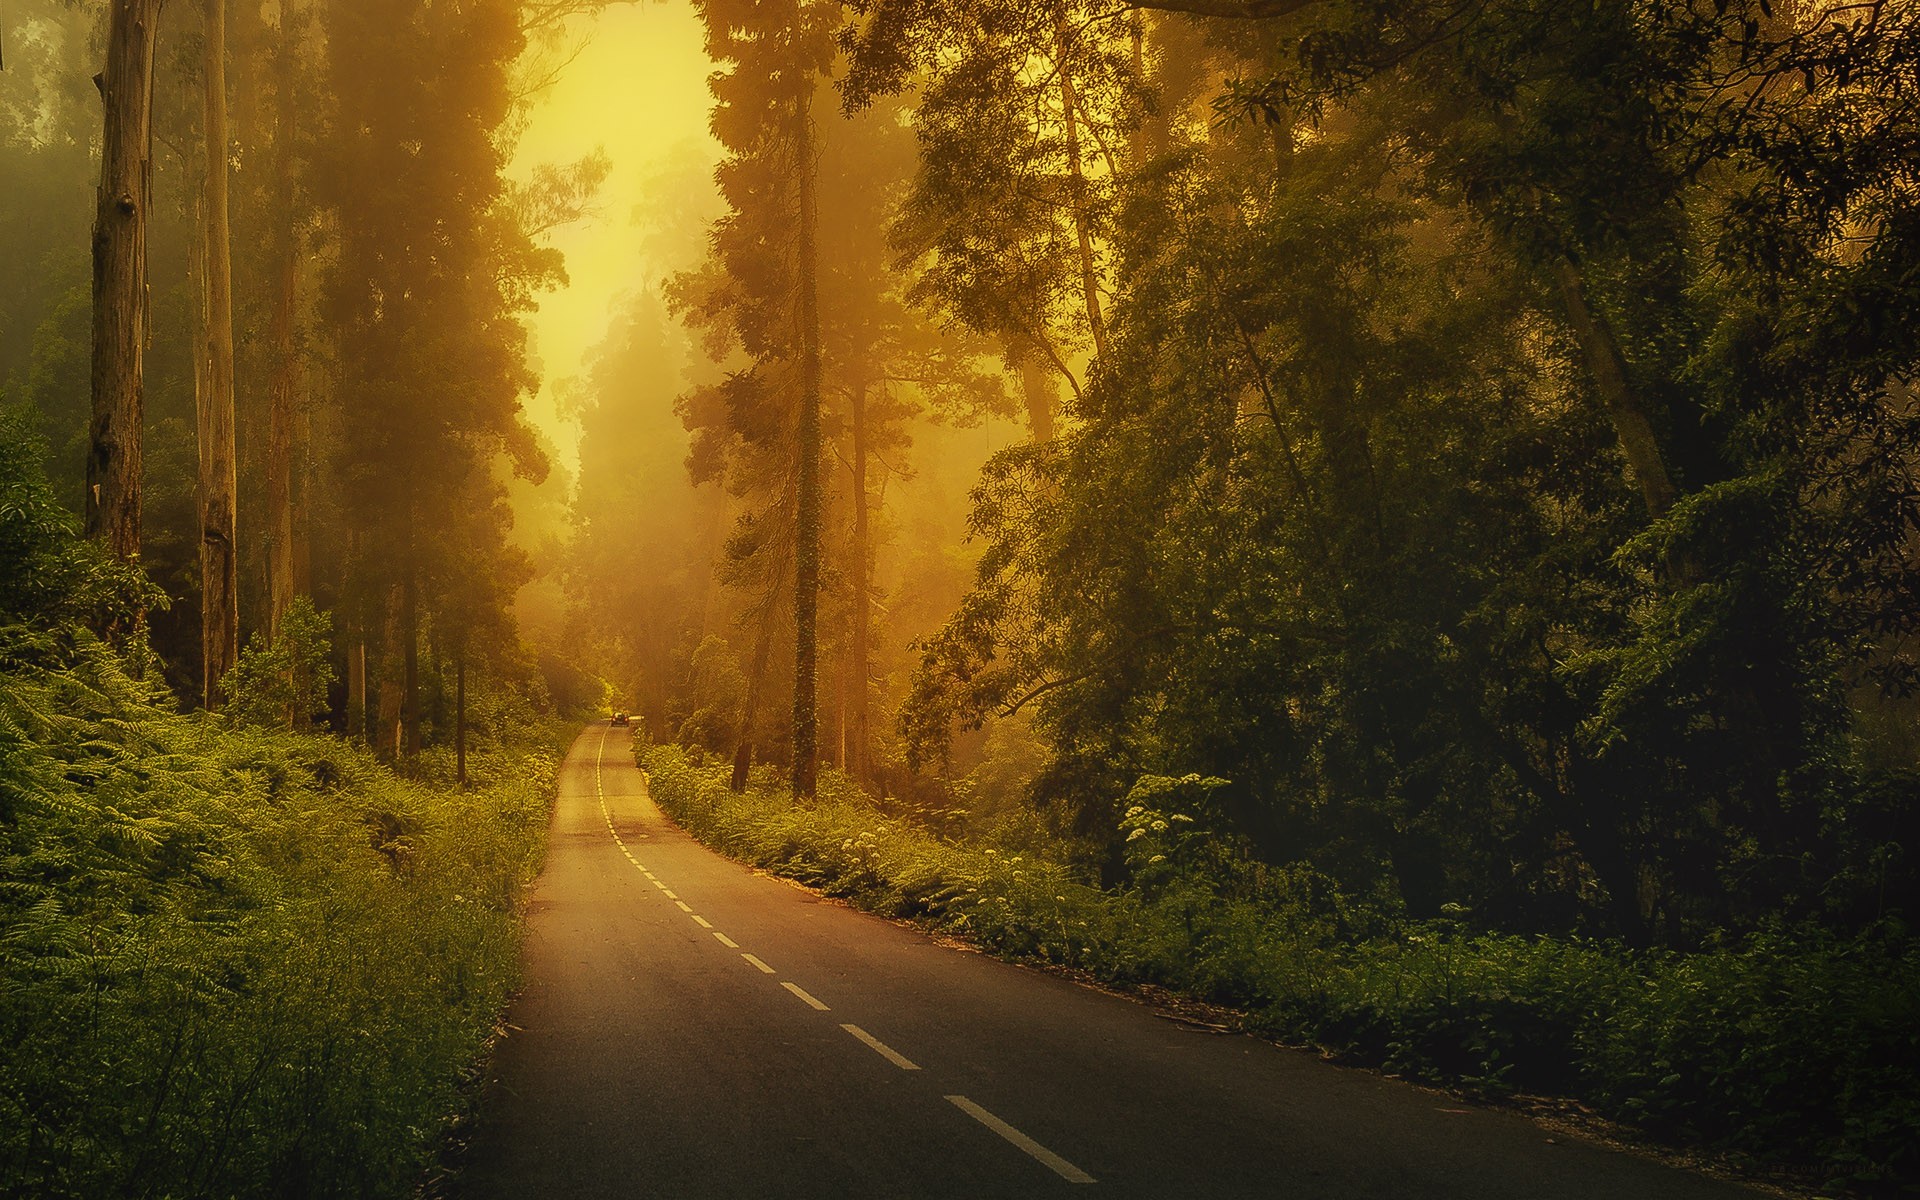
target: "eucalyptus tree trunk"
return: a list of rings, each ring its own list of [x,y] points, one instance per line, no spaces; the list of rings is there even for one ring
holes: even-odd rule
[[[201,275],[204,323],[196,399],[199,451],[200,560],[202,588],[203,701],[210,712],[223,706],[222,684],[238,653],[238,602],[235,500],[236,485],[234,382],[228,170],[229,146],[226,101],[225,0],[205,0],[202,73],[205,152],[201,215]]]
[[[817,626],[821,536],[821,374],[815,161],[810,106],[813,83],[810,77],[796,103],[795,154],[799,179],[799,297],[801,381],[797,444],[798,464],[795,564],[795,683],[793,703],[793,741],[792,790],[798,796],[813,797],[818,779]]]
[[[91,406],[85,506],[87,533],[121,559],[138,559],[140,551],[144,353],[149,334],[149,297],[147,285],[147,231],[152,199],[152,102],[156,33],[163,0],[111,0],[106,67],[95,80],[102,94],[104,114],[101,173],[93,235]]]
[[[347,659],[347,685],[346,708],[347,733],[350,740],[366,740],[368,727],[367,712],[367,691],[366,646],[364,634],[357,621],[351,631]]]
[[[286,8],[287,0],[282,0],[277,57],[277,114],[273,132],[275,254],[277,273],[270,329],[274,374],[270,385],[266,493],[268,540],[267,571],[270,637],[277,638],[287,610],[300,589],[296,580],[295,478],[296,398],[299,382],[299,365],[294,336],[298,293],[298,245],[295,231],[294,142],[297,119],[294,90],[295,69],[293,35]]]
[[[467,755],[466,658],[465,648],[463,644],[456,651],[455,741],[456,753],[456,782],[463,788],[467,783],[466,759]]]
[[[398,761],[402,746],[405,668],[401,648],[405,627],[403,612],[403,588],[396,583],[389,588],[385,603],[384,627],[379,668],[377,724],[372,737],[377,754],[390,761]]]
[[[851,618],[851,662],[842,685],[847,705],[843,769],[857,781],[867,781],[870,739],[869,702],[872,551],[869,513],[867,412],[865,386],[857,383],[852,392],[852,495],[854,506]]]
[[[416,767],[422,744],[419,657],[419,633],[418,588],[415,568],[409,562],[402,587],[401,629],[403,674],[402,687],[402,739],[404,756],[410,769]]]

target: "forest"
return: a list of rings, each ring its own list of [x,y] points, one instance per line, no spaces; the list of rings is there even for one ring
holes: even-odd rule
[[[1920,1183],[1920,506],[1920,5],[1908,0],[710,0],[670,3],[707,90],[680,98],[698,135],[628,163],[598,143],[677,117],[603,98],[581,142],[550,135],[548,110],[626,4],[596,0],[9,0],[0,11],[0,1068],[0,1191],[60,1195],[411,1195],[513,989],[521,889],[539,870],[557,757],[583,722],[631,712],[657,800],[691,833],[743,859],[1007,956],[1216,1004],[1268,1037],[1483,1096],[1566,1096],[1608,1120],[1801,1188],[1892,1194]],[[583,321],[553,315],[603,259],[618,282]]]

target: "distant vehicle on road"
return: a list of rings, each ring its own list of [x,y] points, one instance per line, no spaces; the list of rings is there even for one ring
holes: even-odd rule
[[[616,726],[627,726],[629,723],[629,716],[624,712],[615,712],[611,719],[611,725]]]

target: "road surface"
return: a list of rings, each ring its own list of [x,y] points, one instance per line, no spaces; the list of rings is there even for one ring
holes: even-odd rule
[[[672,826],[649,799],[624,729],[594,725],[576,741],[563,767],[548,864],[534,891],[525,954],[526,985],[495,1059],[459,1195],[480,1198],[715,1197],[1218,1197],[1727,1200],[1755,1193],[1546,1131],[1532,1123],[1244,1037],[1200,1033],[1129,1001],[937,943],[907,928],[824,901],[712,853]]]

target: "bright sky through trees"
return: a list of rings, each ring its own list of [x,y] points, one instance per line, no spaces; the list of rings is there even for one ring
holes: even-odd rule
[[[538,164],[572,162],[603,148],[613,169],[590,218],[555,232],[551,243],[565,254],[570,284],[541,298],[531,322],[534,350],[542,365],[543,389],[526,404],[527,417],[551,440],[564,465],[577,461],[577,428],[561,417],[556,401],[559,384],[579,374],[583,357],[601,340],[618,297],[685,263],[643,261],[646,228],[635,220],[635,210],[647,197],[647,184],[667,166],[696,156],[704,165],[717,161],[720,151],[709,135],[706,77],[713,67],[703,52],[700,19],[687,4],[620,4],[570,25],[566,48],[584,45],[557,80],[537,98],[508,174],[524,180]],[[686,261],[697,259],[701,246],[686,247]]]
[[[1920,1187],[1920,426],[1920,0],[0,0],[0,995],[0,1130],[0,1195],[402,1196],[498,1022],[557,748],[584,722],[620,719],[664,813],[761,866],[1007,953],[1250,1009],[1250,1026],[1433,1082],[1559,1098],[1648,1133],[1786,1168],[1823,1194]],[[433,1058],[333,1053],[395,1029]]]

